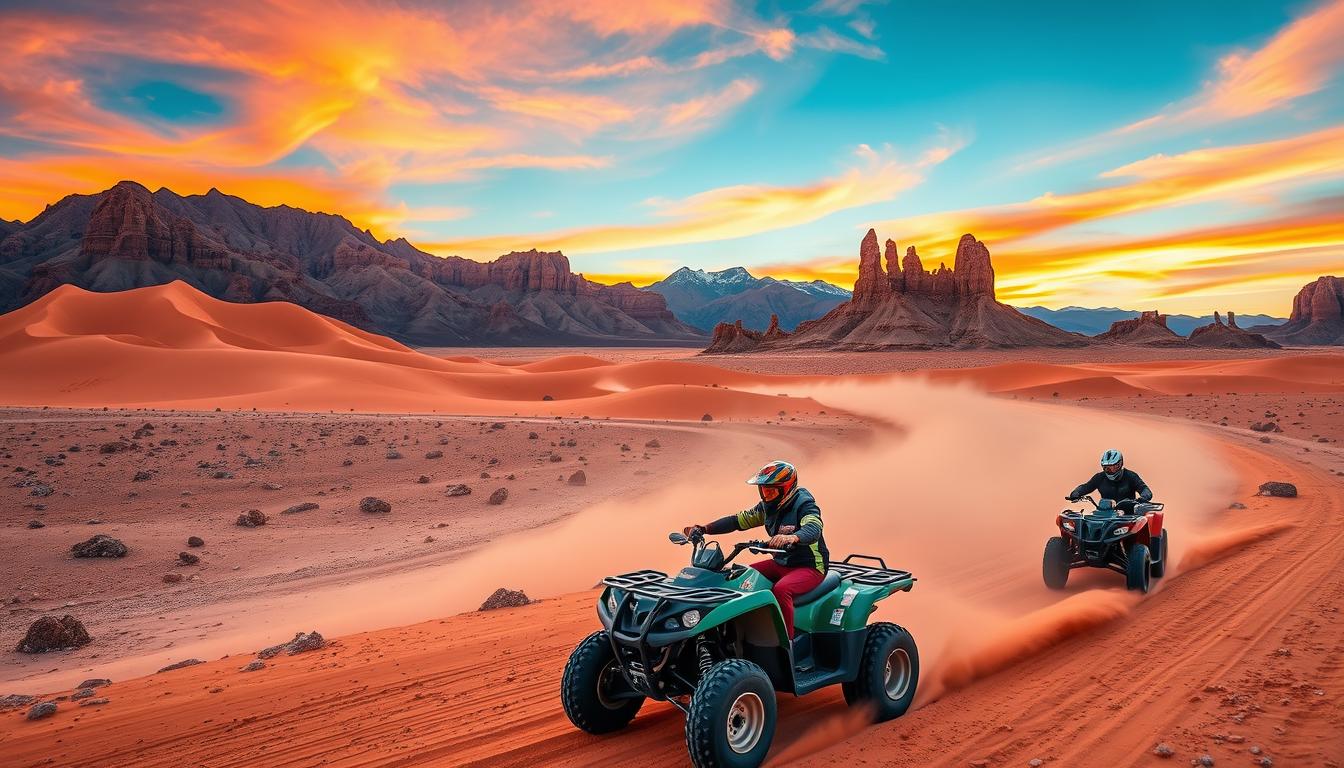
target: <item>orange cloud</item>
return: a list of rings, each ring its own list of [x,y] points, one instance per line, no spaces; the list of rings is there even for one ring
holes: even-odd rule
[[[810,223],[839,211],[890,200],[922,181],[922,171],[949,155],[956,145],[949,146],[947,152],[926,153],[922,160],[908,165],[864,145],[855,153],[862,162],[839,175],[807,185],[788,187],[753,185],[739,185],[712,189],[678,201],[653,201],[657,214],[666,220],[642,225],[617,225],[563,230],[536,234],[512,234],[421,244],[429,251],[443,255],[455,255],[487,259],[524,245],[545,250],[563,250],[572,255],[629,250],[730,239]]]
[[[384,198],[397,180],[444,181],[490,169],[518,167],[581,169],[608,166],[613,154],[574,147],[605,130],[609,141],[675,139],[711,126],[757,92],[754,81],[714,68],[754,52],[778,61],[793,54],[797,42],[784,17],[767,20],[729,0],[486,2],[412,5],[354,0],[349,2],[245,0],[229,4],[178,4],[168,25],[151,0],[95,5],[77,14],[50,9],[0,11],[0,38],[7,40],[6,61],[0,72],[0,135],[38,147],[28,155],[34,164],[90,162],[110,167],[113,178],[129,178],[138,167],[181,163],[228,180],[287,175],[300,186],[331,168],[363,190],[354,207],[367,207],[365,197]],[[127,61],[151,64],[188,89],[210,94],[226,106],[222,116],[207,123],[185,123],[125,112],[117,101],[99,97],[99,87]],[[41,205],[25,196],[1,202],[0,215],[28,217]],[[683,62],[664,62],[657,53],[673,37],[689,57]],[[38,194],[37,173],[0,182]],[[300,149],[320,157],[294,173],[289,160]],[[42,195],[45,203],[70,190],[50,184]],[[555,88],[559,81],[583,84],[584,88]],[[98,178],[104,171],[92,167],[84,175]]]
[[[950,211],[882,222],[876,228],[892,233],[901,242],[941,251],[951,249],[962,232],[971,232],[984,241],[1003,246],[1083,223],[1192,203],[1271,186],[1344,176],[1344,124],[1292,138],[1251,144],[1204,149],[1172,156],[1157,155],[1102,174],[1103,178],[1133,178],[1137,181],[1079,192],[1060,194],[1049,193],[1023,203],[975,209]],[[1023,259],[1030,260],[1034,250],[1022,249]]]

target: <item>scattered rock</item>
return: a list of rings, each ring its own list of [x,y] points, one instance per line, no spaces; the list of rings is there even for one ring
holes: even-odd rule
[[[576,470],[568,479],[568,484],[572,486],[586,486],[586,473],[582,470]]]
[[[42,521],[35,519],[28,521],[27,527],[30,529],[39,529],[45,527],[45,525]]]
[[[162,582],[171,584],[183,582],[184,578],[181,573],[167,573],[162,576]]]
[[[352,445],[360,445],[358,446],[366,445],[370,442],[365,435],[359,434],[354,437],[351,442]]]
[[[385,455],[386,458],[390,460],[400,459],[403,457],[401,453],[394,449],[388,449]]]
[[[444,452],[437,450],[428,451],[424,456],[425,459],[437,459],[442,458]]]
[[[129,449],[130,445],[123,441],[115,441],[104,443],[99,446],[99,453],[104,454],[111,454],[121,452]]]
[[[701,418],[701,422],[709,422],[713,421],[712,415],[706,412]]]
[[[266,524],[268,519],[266,515],[259,510],[255,509],[251,509],[239,515],[236,521],[237,526],[253,528],[262,526]]]
[[[46,497],[50,496],[54,493],[54,489],[43,483],[39,483],[31,488],[29,495],[37,497]]]
[[[1192,760],[1192,765],[1208,767],[1214,766],[1215,762],[1214,758],[1208,754],[1204,754],[1197,758]]]
[[[629,444],[623,443],[620,446],[620,452],[628,452],[632,450]]]
[[[495,422],[490,425],[490,430],[502,430],[506,427],[505,423],[501,422]]]
[[[1283,482],[1267,482],[1259,485],[1259,495],[1281,497],[1294,497],[1298,496],[1296,487],[1294,484]]]
[[[82,701],[80,707],[99,706],[109,703],[109,699],[105,697],[99,697],[97,698],[92,698]]]
[[[281,511],[281,514],[294,514],[319,509],[320,507],[319,503],[309,502],[303,502],[291,506]]]
[[[478,610],[483,611],[501,608],[525,606],[533,602],[520,590],[514,591],[501,587],[488,597]]]
[[[554,397],[548,394],[544,395],[543,394],[542,400],[545,401],[553,401]]]
[[[254,660],[239,670],[245,672],[249,672],[258,671],[265,668],[266,666],[264,662],[260,660]]]
[[[72,545],[71,550],[75,558],[90,558],[101,557],[120,558],[126,556],[128,549],[121,541],[105,534],[97,534],[86,541]]]
[[[563,460],[559,454],[553,453],[549,457],[549,461],[553,463],[557,463]]]
[[[203,539],[197,536],[190,536],[187,540],[187,546],[194,548],[202,547],[205,543]]]
[[[1044,763],[1044,761],[1038,758],[1034,758],[1027,763],[1032,768],[1040,768]]]
[[[487,502],[492,505],[499,505],[505,502],[508,497],[508,489],[501,487],[492,492]]]
[[[1283,431],[1276,422],[1270,421],[1263,422],[1257,422],[1251,425],[1250,430],[1258,432],[1268,432],[1279,433]]]
[[[282,490],[283,486],[279,484],[271,482],[267,482],[262,485],[262,489],[269,491],[275,491]]]
[[[112,681],[110,679],[96,678],[88,679],[80,683],[77,688],[81,689],[92,688],[94,689],[110,685]]]
[[[225,479],[231,479],[235,476],[231,472],[224,470],[217,470],[210,476],[214,479],[220,480]]]
[[[379,498],[378,497],[365,497],[360,501],[359,508],[361,512],[372,514],[381,514],[390,513],[392,508],[389,503]]]
[[[324,639],[316,630],[309,633],[298,632],[291,641],[266,648],[257,653],[258,659],[270,659],[282,653],[292,655],[321,648],[325,645]]]
[[[139,470],[132,476],[132,482],[141,482],[150,480],[152,476],[150,472],[146,470]]]
[[[32,706],[28,711],[26,717],[29,720],[37,720],[52,716],[57,712],[57,704],[54,702],[42,702]]]
[[[1174,751],[1171,746],[1165,743],[1158,743],[1152,751],[1154,755],[1164,758],[1169,758],[1174,755]]]
[[[1240,502],[1235,501],[1228,505],[1228,509],[1235,509],[1239,510],[1247,508],[1245,504]]]
[[[171,664],[158,670],[157,673],[161,673],[175,670],[204,663],[202,660],[192,658]]]
[[[0,696],[0,712],[5,712],[14,709],[22,708],[31,704],[37,700],[37,696],[17,694],[9,694],[11,695]]]
[[[539,439],[538,433],[534,432],[529,432],[527,438],[527,439],[531,440],[535,440]]]
[[[1273,442],[1268,436],[1263,436],[1259,438],[1259,442],[1266,444]]]
[[[184,551],[179,553],[178,559],[182,564],[189,565],[194,565],[200,563],[200,556]]]
[[[96,691],[91,688],[79,688],[70,696],[71,700],[78,700],[92,697],[96,695]]]
[[[470,487],[464,484],[454,484],[448,486],[445,491],[446,495],[451,497],[468,495],[472,492]]]
[[[430,482],[430,478],[426,475],[420,475],[416,481],[419,484],[427,484]]]
[[[645,443],[645,448],[661,448],[660,442],[656,439],[651,439]]]

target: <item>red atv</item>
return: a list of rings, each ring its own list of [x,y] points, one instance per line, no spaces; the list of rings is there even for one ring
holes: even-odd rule
[[[1050,589],[1064,589],[1071,569],[1083,567],[1109,568],[1125,575],[1127,589],[1148,592],[1151,578],[1160,578],[1164,576],[1169,544],[1168,533],[1163,528],[1163,504],[1133,500],[1112,501],[1104,499],[1099,502],[1086,495],[1094,510],[1090,515],[1084,510],[1063,509],[1056,520],[1061,535],[1048,539],[1044,552],[1043,579]]]

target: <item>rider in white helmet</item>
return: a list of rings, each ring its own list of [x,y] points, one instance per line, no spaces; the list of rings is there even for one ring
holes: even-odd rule
[[[1122,453],[1116,449],[1108,449],[1102,455],[1100,461],[1101,471],[1069,493],[1068,497],[1070,501],[1074,501],[1091,492],[1100,492],[1101,498],[1116,502],[1118,507],[1125,502],[1124,506],[1132,507],[1135,499],[1146,502],[1151,500],[1153,494],[1149,487],[1135,471],[1125,468]]]

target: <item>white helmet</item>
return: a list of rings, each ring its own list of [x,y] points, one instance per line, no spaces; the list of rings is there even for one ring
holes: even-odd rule
[[[1114,449],[1107,449],[1101,456],[1100,463],[1105,474],[1108,479],[1113,480],[1118,479],[1123,471],[1123,456],[1120,450]],[[1114,472],[1108,470],[1109,467],[1114,467]]]

